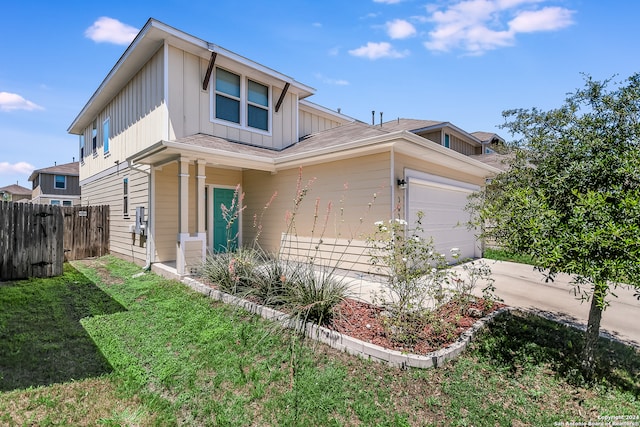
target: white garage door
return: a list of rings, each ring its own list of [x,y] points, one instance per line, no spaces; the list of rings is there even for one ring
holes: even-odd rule
[[[408,216],[407,221],[412,228],[416,222],[419,210],[425,214],[422,223],[424,237],[433,237],[435,247],[438,252],[446,254],[449,260],[451,248],[460,248],[461,258],[471,258],[481,256],[480,251],[476,238],[475,231],[467,228],[469,213],[464,209],[468,202],[467,197],[473,192],[479,189],[478,186],[428,174],[414,172],[413,176],[408,174],[406,179],[408,183],[406,190]]]

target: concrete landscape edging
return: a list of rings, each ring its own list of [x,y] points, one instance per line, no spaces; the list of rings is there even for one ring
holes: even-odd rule
[[[505,312],[514,310],[510,307],[503,307],[478,320],[453,343],[442,349],[423,355],[408,353],[392,350],[354,338],[312,323],[306,323],[305,328],[306,335],[335,349],[373,361],[386,363],[399,368],[427,368],[438,367],[449,361],[458,358],[473,340],[477,333],[481,330],[497,316]],[[190,277],[185,277],[180,281],[193,290],[215,300],[240,307],[251,313],[259,315],[265,319],[279,322],[287,327],[302,326],[291,322],[286,313],[226,293],[212,288]]]

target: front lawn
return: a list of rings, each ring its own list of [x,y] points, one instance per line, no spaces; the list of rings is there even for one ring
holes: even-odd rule
[[[597,385],[580,384],[573,373],[573,347],[579,344],[581,334],[548,321],[517,316],[504,317],[473,344],[472,349],[455,362],[430,370],[401,370],[349,356],[314,342],[302,341],[272,323],[194,293],[179,282],[166,280],[149,273],[139,276],[140,268],[112,257],[104,257],[97,260],[73,263],[61,278],[0,283],[0,425],[288,425],[292,426],[343,425],[552,425],[556,422],[597,422],[601,416],[634,416],[640,413],[640,353],[618,345],[604,344],[600,352],[606,367]],[[48,350],[34,352],[33,358],[17,357],[15,353],[40,347],[71,349],[47,363]],[[66,284],[67,292],[45,291],[52,282]],[[44,365],[30,376],[29,371],[41,361]],[[74,365],[87,366],[79,375]]]

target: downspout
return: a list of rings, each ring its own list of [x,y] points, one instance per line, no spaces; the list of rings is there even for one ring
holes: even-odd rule
[[[394,146],[392,144],[390,154],[390,190],[391,188],[390,197],[391,197],[390,204],[390,219],[394,219],[395,207],[394,209],[395,203],[395,189],[396,185],[395,170],[395,155]]]
[[[146,262],[143,267],[143,271],[150,271],[151,267],[151,255],[152,229],[154,232],[154,228],[151,226],[152,208],[152,200],[153,188],[152,190],[153,183],[152,170],[153,166],[150,166],[150,169],[148,173],[148,180],[149,180],[147,188],[148,193],[147,226],[146,228],[147,232],[146,249]]]
[[[151,268],[151,230],[152,228],[150,219],[152,215],[151,211],[152,201],[152,186],[151,171],[152,165],[149,171],[145,171],[134,167],[132,163],[129,163],[129,169],[141,173],[148,174],[148,184],[147,188],[148,194],[147,223],[146,230],[146,237],[145,260],[145,265],[142,267],[143,271],[149,271]]]

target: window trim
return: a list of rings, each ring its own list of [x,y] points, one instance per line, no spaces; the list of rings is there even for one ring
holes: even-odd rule
[[[128,218],[129,218],[129,181],[128,177],[124,177],[123,180],[123,217]]]
[[[60,175],[56,174],[55,176],[54,174],[54,189],[59,190],[66,190],[67,188],[67,176],[65,175]],[[57,177],[62,177],[64,182],[63,183],[63,187],[58,187],[58,184]]]
[[[215,67],[211,77],[210,92],[210,121],[222,125],[272,137],[273,121],[272,86],[250,77],[223,67]],[[239,101],[239,123],[219,118],[216,115],[216,95],[223,96],[233,100]],[[238,98],[224,92],[218,92],[216,88],[216,82],[218,70],[222,70],[239,77],[240,87],[240,97]],[[250,106],[263,109],[267,112],[267,130],[256,127],[249,126],[248,121],[248,111]],[[267,106],[249,101],[249,81],[267,88]]]
[[[103,122],[102,133],[103,133],[102,137],[103,141],[103,154],[105,155],[109,154],[110,122],[110,117],[107,117]]]
[[[80,135],[79,136],[79,154],[80,162],[83,163],[84,163],[85,151],[85,136],[86,135],[82,134]]]
[[[91,133],[92,137],[92,153],[94,157],[97,156],[97,138],[98,134],[97,129],[97,119],[93,121]]]

